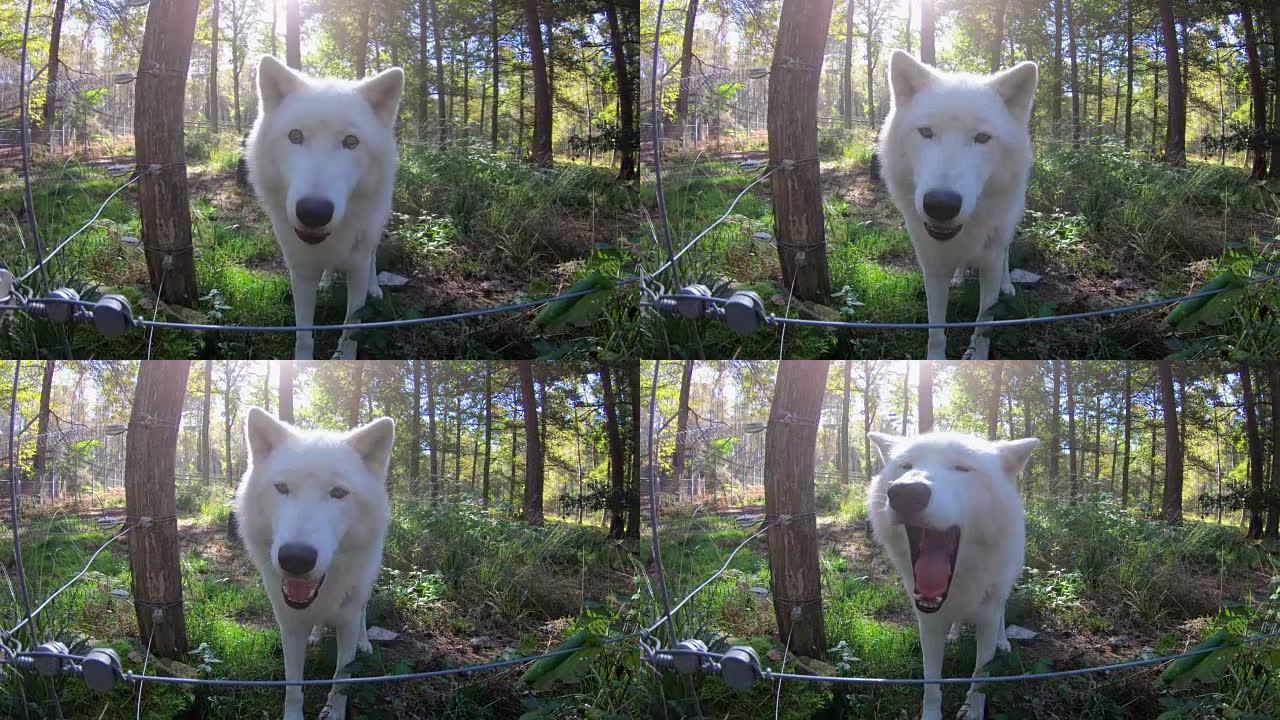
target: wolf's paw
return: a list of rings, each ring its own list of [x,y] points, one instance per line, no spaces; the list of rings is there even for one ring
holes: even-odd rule
[[[1011,297],[1016,294],[1016,290],[1012,282],[1007,278],[1001,283],[1000,290],[1000,295]]]
[[[346,696],[341,695],[331,696],[317,717],[317,720],[345,720],[346,714]]]
[[[370,641],[366,638],[357,642],[357,648],[358,652],[366,654],[372,654],[372,645]]]
[[[346,360],[356,360],[358,355],[358,342],[352,339],[340,341],[336,350],[331,359]]]
[[[374,283],[369,286],[368,295],[371,298],[375,300],[382,300],[384,294],[379,284]]]
[[[303,710],[300,704],[298,707],[294,708],[285,707],[283,715],[283,720],[304,720]]]
[[[1011,646],[1007,638],[997,641],[996,646],[997,650],[1006,653],[1011,652]]]
[[[931,711],[922,709],[921,720],[942,720],[942,714],[940,709],[935,709]]]

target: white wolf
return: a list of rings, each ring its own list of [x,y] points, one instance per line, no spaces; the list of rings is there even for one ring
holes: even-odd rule
[[[950,278],[959,283],[967,266],[978,268],[980,288],[978,320],[988,320],[1000,293],[1014,294],[1008,267],[1008,250],[1023,213],[1032,154],[1028,125],[1038,77],[1037,64],[1025,61],[990,77],[939,72],[901,51],[893,52],[888,69],[892,106],[880,135],[878,150],[883,176],[892,199],[903,217],[924,277],[928,323],[945,323]],[[977,327],[965,356],[985,360],[989,350],[989,334]],[[946,344],[944,329],[928,330],[927,358],[945,359]]]
[[[286,67],[271,56],[262,56],[258,70],[259,113],[245,146],[251,184],[269,217],[289,271],[297,326],[308,326],[314,323],[316,292],[324,274],[338,269],[347,275],[346,323],[353,323],[367,296],[381,298],[375,263],[376,250],[390,214],[393,186],[398,166],[394,126],[404,86],[404,72],[396,66],[360,82],[326,79],[311,79]],[[312,359],[315,350],[312,332],[296,333],[295,359]],[[343,330],[336,355],[353,360],[358,350],[351,330]]]
[[[370,652],[364,609],[380,566],[390,514],[386,480],[394,437],[394,421],[385,417],[346,433],[298,430],[257,408],[251,408],[244,424],[251,463],[236,492],[235,503],[239,534],[261,576],[281,633],[286,680],[302,680],[308,631],[328,625],[336,627],[337,651],[335,679],[348,676],[344,669],[358,650]],[[303,694],[301,686],[288,686],[285,693],[284,720],[302,720]],[[346,697],[333,685],[321,717],[338,720],[346,717]]]
[[[947,630],[962,623],[975,624],[977,645],[974,678],[992,658],[997,647],[1008,650],[1004,619],[1006,600],[1024,562],[1025,539],[1024,510],[1014,482],[1040,441],[1034,438],[999,442],[953,433],[932,433],[910,438],[870,433],[880,452],[884,468],[868,488],[868,508],[874,535],[887,551],[913,601],[919,628],[925,679],[940,678]],[[925,685],[922,720],[941,719],[941,686]],[[960,718],[982,720],[985,710],[985,694],[971,685]]]

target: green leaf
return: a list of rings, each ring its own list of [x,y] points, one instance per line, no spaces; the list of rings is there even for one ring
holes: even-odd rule
[[[589,291],[589,294],[557,300],[545,306],[532,321],[534,326],[547,330],[557,330],[567,325],[580,327],[590,324],[600,312],[605,302],[616,289],[616,280],[596,272],[578,281],[566,294]]]
[[[599,636],[589,630],[582,630],[564,641],[556,650],[574,650],[571,652],[540,660],[532,665],[521,678],[524,683],[538,689],[547,689],[558,683],[573,685],[578,683],[589,671],[591,667],[590,660],[602,650]]]
[[[1188,330],[1199,322],[1220,323],[1230,309],[1238,295],[1226,289],[1231,288],[1244,288],[1245,280],[1230,270],[1226,270],[1215,277],[1192,294],[1216,290],[1223,291],[1215,295],[1194,298],[1177,304],[1167,317],[1168,323],[1180,330]],[[1223,296],[1234,294],[1236,298],[1227,301]]]
[[[1238,649],[1238,640],[1235,635],[1225,630],[1220,630],[1193,647],[1192,650],[1205,650],[1211,648],[1222,648],[1213,652],[1177,659],[1161,674],[1161,682],[1177,689],[1186,688],[1194,679],[1204,683],[1214,683],[1225,670],[1229,661]]]

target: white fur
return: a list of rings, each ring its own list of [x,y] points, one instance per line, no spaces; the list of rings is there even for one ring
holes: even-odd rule
[[[290,274],[297,325],[313,325],[317,289],[324,274],[334,269],[345,273],[347,280],[347,305],[345,323],[351,323],[367,297],[381,298],[375,263],[376,250],[390,215],[393,186],[399,162],[393,129],[404,85],[404,72],[397,66],[360,82],[331,79],[313,79],[293,71],[271,56],[262,56],[258,71],[259,113],[245,146],[251,184],[269,217]],[[297,200],[305,196],[324,197],[334,204],[333,218],[324,229],[329,236],[317,244],[305,244],[298,236]],[[312,332],[297,332],[294,359],[312,359],[315,350]],[[337,356],[353,360],[358,352],[352,331],[345,330],[339,341]],[[294,145],[289,136],[292,129],[302,131],[304,143]],[[343,147],[343,139],[352,134],[360,141],[353,149]]]
[[[909,598],[914,598],[914,576],[907,533],[897,512],[890,507],[887,494],[892,483],[901,479],[924,480],[931,489],[929,501],[913,523],[939,528],[960,526],[961,535],[949,592],[937,613],[916,611],[926,680],[941,677],[944,643],[951,628],[965,622],[976,625],[977,647],[974,678],[992,657],[996,648],[1008,650],[1004,619],[1005,603],[1024,562],[1025,540],[1024,511],[1015,482],[1039,440],[992,441],[955,433],[934,433],[908,438],[869,433],[881,453],[884,468],[868,488],[868,507],[874,537],[883,545],[900,575]],[[941,719],[941,686],[925,685],[922,720]],[[985,695],[971,686],[959,718],[982,720],[985,710]]]
[[[334,678],[348,677],[344,669],[358,650],[370,652],[364,609],[380,566],[390,512],[386,481],[394,435],[394,421],[385,417],[346,433],[298,430],[257,408],[251,408],[244,424],[251,463],[235,494],[239,533],[252,560],[259,571],[281,633],[286,680],[302,680],[308,632],[330,624],[337,630],[337,665]],[[276,553],[284,543],[304,543],[317,549],[316,567],[307,575],[312,579],[324,578],[313,603],[301,610],[285,603],[282,587],[284,577]],[[303,688],[289,685],[285,690],[284,720],[302,720]],[[342,720],[346,713],[346,697],[333,686],[324,711],[331,720]],[[337,486],[349,492],[339,500],[329,494]],[[283,494],[276,484],[288,488]]]
[[[1023,214],[1032,153],[1028,125],[1039,71],[1033,62],[1023,62],[992,76],[939,72],[904,52],[894,51],[888,69],[892,106],[879,137],[879,158],[888,191],[903,217],[924,277],[929,323],[945,323],[949,280],[961,280],[966,267],[978,268],[980,287],[978,320],[989,320],[999,293],[1014,294],[1008,267],[1008,250]],[[950,223],[963,225],[957,236],[940,242],[926,232],[923,196],[929,190],[950,190],[962,196],[961,213]],[[966,357],[987,359],[990,336],[979,327],[973,334]],[[945,359],[945,332],[941,328],[928,331],[927,358]],[[992,137],[987,143],[974,142],[979,132]],[[930,128],[933,138],[922,137],[920,127]]]

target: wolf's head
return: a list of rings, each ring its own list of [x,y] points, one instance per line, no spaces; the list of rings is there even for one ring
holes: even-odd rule
[[[1037,64],[1026,61],[991,76],[939,72],[899,49],[892,54],[888,71],[892,100],[891,118],[886,122],[886,131],[895,135],[888,139],[903,181],[910,182],[914,195],[914,206],[931,237],[942,242],[955,236],[970,218],[989,182],[999,187],[1009,186],[1011,179],[1025,173],[1031,159],[1027,128],[1038,78]]]
[[[298,430],[257,408],[251,408],[244,424],[251,463],[238,489],[236,501],[240,532],[261,566],[269,566],[280,579],[284,599],[291,608],[303,609],[315,601],[336,554],[358,547],[380,546],[390,512],[385,485],[394,437],[394,421],[385,417],[345,433]]]
[[[404,72],[396,66],[360,82],[311,79],[285,66],[272,56],[262,56],[258,70],[259,115],[254,127],[255,143],[263,152],[255,157],[255,188],[259,182],[275,187],[289,221],[298,237],[311,245],[321,242],[343,221],[349,200],[358,187],[378,182],[389,157],[394,157],[394,125],[404,87]]]
[[[1007,441],[991,441],[955,433],[933,433],[907,438],[872,432],[867,436],[876,444],[884,465],[868,495],[869,508],[879,533],[894,525],[904,526],[909,547],[915,605],[921,612],[937,612],[949,593],[962,538],[968,533],[976,534],[980,528],[993,526],[987,515],[1012,511],[1004,506],[1012,491],[1012,501],[1017,502],[1015,480],[1040,442],[1035,438]]]

